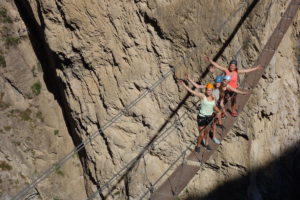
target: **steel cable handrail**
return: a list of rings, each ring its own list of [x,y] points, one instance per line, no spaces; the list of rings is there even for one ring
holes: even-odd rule
[[[130,109],[140,101],[148,94],[151,92],[158,86],[168,77],[175,72],[175,69],[180,65],[177,65],[171,69],[166,73],[158,80],[148,88],[134,100],[111,119],[101,128],[99,129],[93,134],[87,138],[61,159],[56,163],[46,170],[26,187],[14,196],[11,200],[16,200],[21,198],[25,195],[39,183],[45,179],[52,173],[61,166],[75,154],[77,153],[88,144],[96,137],[102,133],[109,127],[114,123],[121,117]],[[248,0],[244,0],[243,2],[238,9],[234,12],[225,20],[224,20],[216,30],[221,31],[220,27],[221,28],[223,29],[228,22],[235,16],[236,16],[239,11],[248,3]],[[194,48],[192,52],[202,47],[202,43],[206,41],[203,41],[205,40],[201,41],[199,46],[194,47]],[[189,58],[191,54],[191,51],[190,54],[182,59],[183,60]]]
[[[97,194],[102,191],[106,188],[114,181],[119,177],[123,175],[121,174],[126,170],[132,167],[135,162],[141,158],[148,152],[150,152],[152,147],[158,144],[162,141],[163,141],[162,137],[164,138],[168,136],[171,133],[178,128],[178,123],[180,120],[181,119],[185,120],[184,117],[187,113],[186,111],[184,114],[174,121],[174,122],[152,141],[144,147],[142,152],[128,163],[120,170],[116,173],[106,182],[95,191],[91,196],[86,199],[89,200],[90,200],[96,197]],[[160,141],[158,140],[161,139]]]

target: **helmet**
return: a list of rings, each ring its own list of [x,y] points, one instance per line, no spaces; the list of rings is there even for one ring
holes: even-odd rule
[[[215,78],[215,82],[217,83],[221,83],[223,80],[223,76],[219,75]]]
[[[229,64],[231,64],[229,65],[233,64],[237,65],[237,60],[231,60]]]
[[[206,89],[213,89],[214,87],[212,83],[208,83],[206,86]]]
[[[227,75],[225,75],[224,77],[223,75],[223,80],[231,81],[229,80],[231,80],[231,76]]]

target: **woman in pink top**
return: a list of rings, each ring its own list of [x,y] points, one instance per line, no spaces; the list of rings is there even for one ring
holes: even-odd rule
[[[237,61],[235,60],[231,60],[229,64],[228,68],[221,66],[217,63],[212,60],[209,57],[205,56],[206,60],[210,62],[213,66],[221,70],[227,75],[231,76],[231,81],[230,79],[229,85],[234,88],[238,88],[238,74],[243,73],[248,73],[257,70],[261,70],[264,68],[260,65],[259,65],[255,67],[247,69],[239,69],[238,71],[237,65]],[[231,95],[231,112],[232,116],[236,117],[237,115],[236,92],[232,92]],[[214,72],[214,68],[211,68],[210,71]]]

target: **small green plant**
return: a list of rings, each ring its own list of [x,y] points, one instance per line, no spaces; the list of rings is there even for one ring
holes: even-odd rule
[[[4,170],[8,171],[12,170],[12,166],[11,166],[7,163],[4,161],[0,161],[0,166],[1,170],[3,170],[4,172]]]
[[[36,152],[32,149],[29,150],[31,151],[33,158],[35,156]]]
[[[117,192],[113,193],[114,196],[120,195],[120,191],[115,191]]]
[[[7,11],[5,8],[4,8],[0,8],[0,21],[4,23],[11,23],[14,21],[8,16]]]
[[[6,46],[11,47],[9,46],[14,46],[18,45],[21,41],[21,38],[17,37],[9,36],[6,38]]]
[[[31,120],[30,114],[31,116],[31,111],[28,107],[27,109],[23,111],[16,109],[14,109],[10,110],[10,114],[6,116],[9,116],[7,117],[16,116],[20,118],[25,121],[27,121]]]
[[[12,127],[10,126],[5,126],[4,129],[6,131],[10,131]]]
[[[64,177],[65,176],[64,172],[63,172],[59,169],[55,171],[57,172],[56,173],[60,176]]]
[[[54,130],[54,135],[58,135],[59,134],[59,130]]]
[[[22,111],[18,110],[19,114],[19,116],[22,120],[27,121],[31,120],[30,114],[31,116],[31,111],[28,107],[25,111]]]
[[[36,95],[36,96],[40,94],[42,85],[41,84],[39,80],[38,82],[34,83],[31,87],[32,92]]]
[[[20,146],[21,144],[21,142],[19,141],[12,141],[13,144],[17,146]]]
[[[5,58],[4,56],[0,54],[0,67],[5,68],[6,67],[6,63]]]
[[[38,113],[37,111],[36,117],[38,118],[43,122],[44,122],[44,118],[41,111],[39,111]]]

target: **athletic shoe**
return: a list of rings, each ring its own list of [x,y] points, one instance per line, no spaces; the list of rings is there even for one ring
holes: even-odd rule
[[[221,128],[223,132],[224,128],[225,129],[224,125],[220,124],[222,125],[218,124],[217,123],[217,127]]]
[[[220,144],[220,140],[218,140],[218,139],[214,137],[213,139],[212,137],[213,142],[217,144]]]

